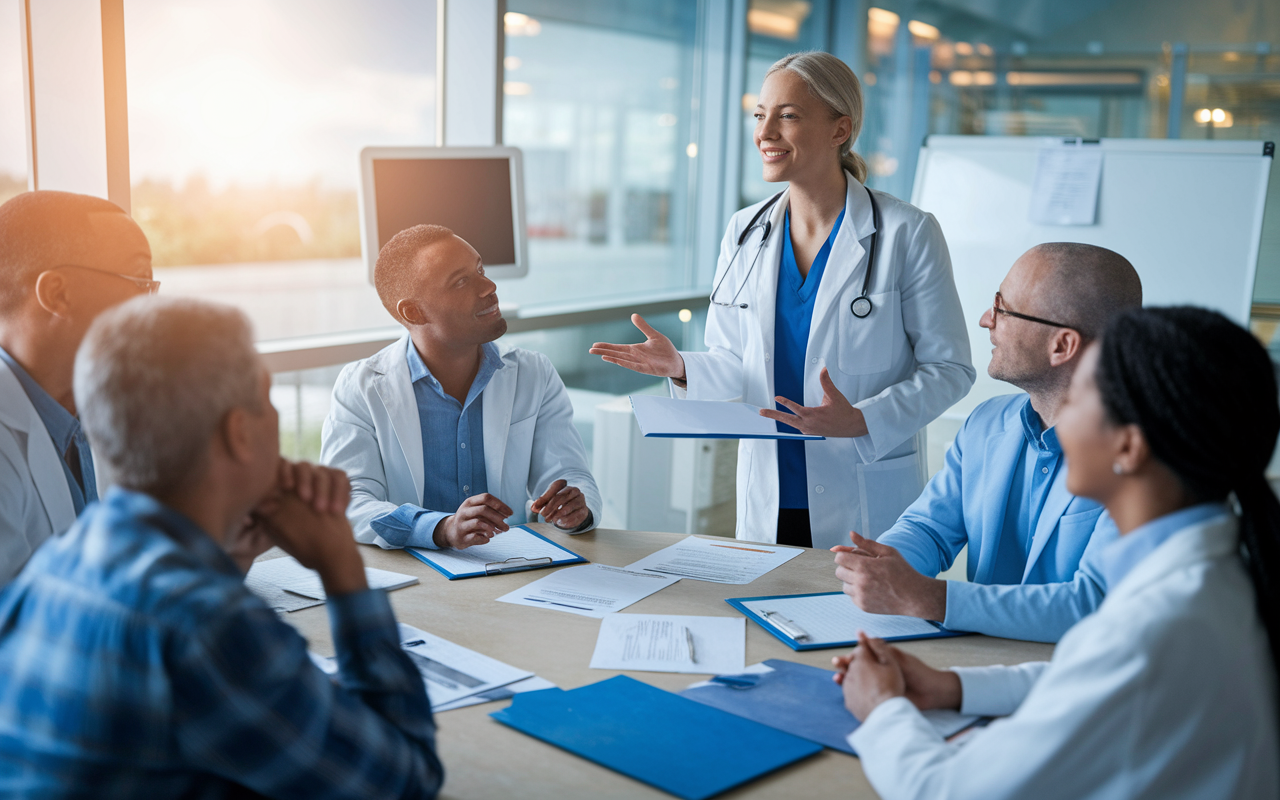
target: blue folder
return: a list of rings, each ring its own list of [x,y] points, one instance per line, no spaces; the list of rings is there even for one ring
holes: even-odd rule
[[[772,668],[772,672],[717,677],[707,685],[691,687],[680,693],[683,697],[769,726],[851,755],[857,755],[846,737],[860,726],[860,722],[845,708],[842,688],[834,682],[832,671],[783,660],[771,659],[762,663]],[[953,730],[940,731],[946,736],[968,727],[971,719],[957,717]]]
[[[522,531],[546,542],[561,552],[550,560],[537,560],[530,562],[521,559],[516,563],[505,561],[494,561],[487,564],[478,563],[476,569],[470,572],[454,573],[430,559],[434,550],[412,547],[405,548],[410,554],[443,575],[449,580],[453,580],[568,565],[588,563],[586,559],[523,525],[510,529]],[[475,554],[481,553],[482,544],[461,552]]]
[[[517,694],[509,707],[489,715],[513,728],[686,800],[703,800],[822,751],[822,747],[807,740],[673,694],[625,676],[619,676],[569,691],[554,689]]]
[[[848,640],[812,642],[797,640],[769,621],[746,606],[745,603],[771,600],[829,595],[841,595],[840,591],[839,592],[816,593],[736,598],[727,598],[726,602],[793,650],[798,651],[851,647],[857,644],[856,631],[851,631]],[[935,622],[921,620],[936,630],[927,633],[902,636],[881,636],[885,641],[902,641],[918,639],[941,638],[969,635],[965,632],[953,631],[945,628]],[[873,627],[869,626],[865,629],[871,635],[880,637]]]

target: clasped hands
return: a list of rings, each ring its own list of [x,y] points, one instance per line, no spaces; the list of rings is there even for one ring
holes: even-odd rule
[[[497,534],[510,529],[505,520],[513,514],[513,510],[494,495],[483,493],[466,499],[455,513],[441,520],[437,525],[433,534],[433,541],[437,547],[459,549],[487,543]],[[569,486],[566,480],[560,479],[553,482],[543,494],[532,503],[531,511],[562,530],[573,530],[584,523],[589,512],[584,495],[577,487]]]
[[[918,658],[859,630],[859,646],[845,656],[839,656],[831,659],[836,671],[834,679],[842,688],[846,708],[860,721],[865,721],[872,711],[882,703],[896,697],[905,697],[921,710],[936,709],[959,709],[962,701],[962,687],[958,675],[951,671],[931,668]]]

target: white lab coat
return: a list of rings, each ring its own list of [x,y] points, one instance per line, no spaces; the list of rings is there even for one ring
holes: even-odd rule
[[[850,737],[870,781],[883,798],[1033,798],[1159,798],[1274,798],[1280,796],[1280,759],[1277,752],[1276,676],[1249,578],[1239,560],[1235,518],[1225,515],[1180,530],[1135,566],[1108,594],[1097,612],[1079,622],[1061,640],[1051,661],[1011,667],[961,668],[964,713],[1013,716],[995,722],[960,745],[945,744],[910,702],[900,697],[881,704]]]
[[[393,547],[371,529],[370,521],[404,504],[421,505],[425,478],[420,419],[406,357],[410,341],[407,335],[369,358],[345,366],[334,387],[332,408],[322,430],[321,462],[346,471],[353,487],[348,513],[357,541]],[[528,503],[542,494],[557,478],[581,490],[596,523],[602,515],[602,501],[587,464],[585,449],[573,422],[573,409],[563,382],[545,355],[520,349],[498,347],[503,362],[483,391],[483,432],[488,492],[514,509],[509,525],[528,521]]]
[[[805,443],[810,524],[815,549],[847,543],[850,529],[872,538],[887,530],[922,490],[927,478],[924,427],[968,392],[975,379],[965,322],[942,232],[933,216],[882,192],[875,192],[882,222],[869,297],[875,308],[864,320],[852,316],[850,303],[861,294],[874,218],[866,189],[846,172],[848,187],[844,219],[837,234],[815,300],[804,375],[804,406],[820,405],[823,395],[819,374],[825,365],[836,386],[864,414],[869,434],[859,438],[833,438]],[[688,390],[672,386],[674,396],[697,400],[737,400],[762,407],[774,408],[775,309],[788,196],[785,192],[769,213],[773,228],[749,277],[747,273],[760,248],[760,231],[753,231],[726,277],[740,234],[763,203],[736,212],[723,239],[715,283],[720,285],[715,300],[727,303],[746,281],[737,301],[748,309],[710,304],[705,337],[707,352],[684,352]],[[774,542],[780,500],[776,440],[740,440],[737,470],[737,537],[762,542]]]
[[[7,364],[0,359],[0,586],[7,584],[20,570],[37,547],[51,536],[69,528],[76,516],[71,493],[62,465],[62,461],[44,424],[17,378]]]

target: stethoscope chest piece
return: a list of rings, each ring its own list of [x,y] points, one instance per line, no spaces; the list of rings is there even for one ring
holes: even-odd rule
[[[864,295],[857,298],[851,302],[851,312],[856,318],[863,319],[870,315],[873,305],[869,298]]]

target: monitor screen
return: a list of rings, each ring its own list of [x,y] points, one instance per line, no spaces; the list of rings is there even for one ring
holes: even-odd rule
[[[372,172],[376,209],[377,251],[400,230],[420,224],[444,225],[472,245],[486,265],[517,265],[511,178],[512,170],[510,157],[465,158],[372,158]]]

